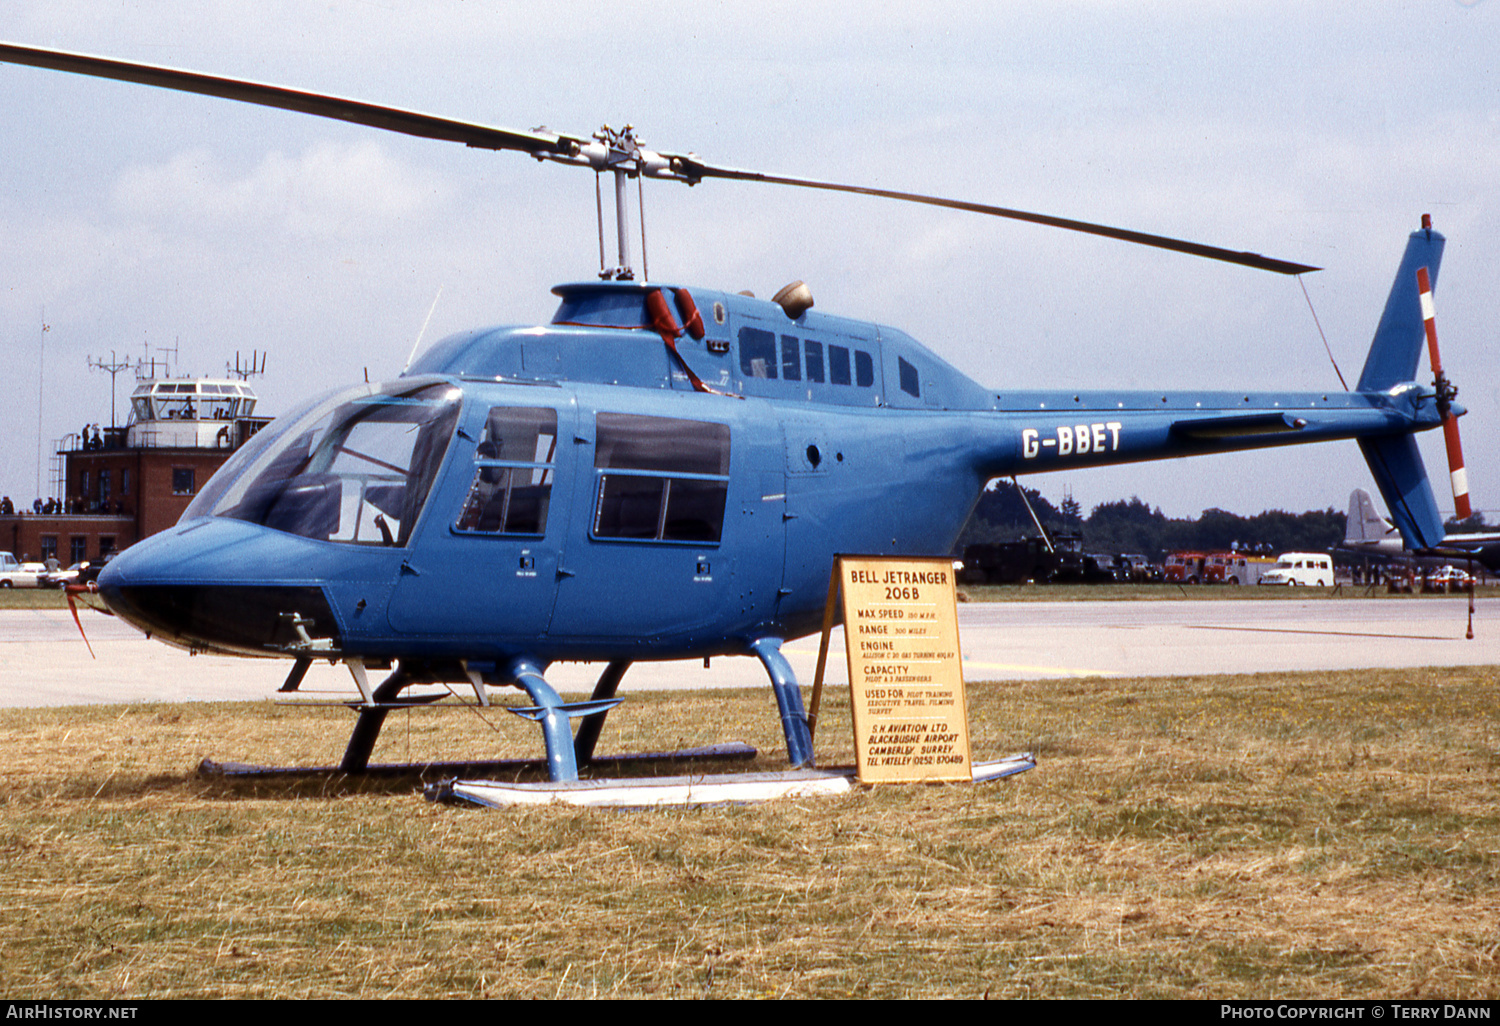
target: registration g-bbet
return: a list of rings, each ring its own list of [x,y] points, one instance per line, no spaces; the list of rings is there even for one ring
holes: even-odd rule
[[[1032,428],[1023,429],[1021,433],[1023,459],[1036,459],[1044,449],[1060,457],[1118,451],[1120,443],[1121,422],[1103,422],[1090,424],[1060,425],[1055,430],[1055,435],[1043,436],[1040,430]]]

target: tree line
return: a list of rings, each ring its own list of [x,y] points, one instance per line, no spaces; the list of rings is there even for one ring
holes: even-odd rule
[[[1099,504],[1086,517],[1071,496],[1056,507],[1036,490],[1022,487],[1035,513],[1048,532],[1081,534],[1084,551],[1107,553],[1141,553],[1158,562],[1170,551],[1245,549],[1270,553],[1327,550],[1339,544],[1345,535],[1346,514],[1333,508],[1296,513],[1272,509],[1247,517],[1216,508],[1206,509],[1198,519],[1170,519],[1137,497]],[[1006,542],[1037,533],[1035,523],[1012,483],[1002,481],[985,491],[959,538],[956,554],[970,544]]]

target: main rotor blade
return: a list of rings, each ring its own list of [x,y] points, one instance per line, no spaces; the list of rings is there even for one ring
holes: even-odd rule
[[[671,164],[691,183],[706,177],[777,184],[873,196],[989,215],[1085,233],[1290,275],[1321,270],[1317,267],[1267,257],[1256,253],[1230,250],[1198,243],[1124,229],[996,206],[912,193],[770,174],[746,170],[718,167],[704,163],[694,156],[670,155]]]
[[[498,150],[517,150],[537,156],[571,155],[577,152],[578,139],[545,132],[527,132],[481,125],[347,99],[254,82],[75,53],[0,43],[0,61],[183,91],[299,112],[426,138],[463,143],[471,147]]]
[[[529,132],[476,124],[361,101],[177,69],[68,52],[0,42],[0,61],[195,93],[324,117],[419,137],[461,143],[474,148],[516,151],[601,169],[604,148],[581,137],[538,131]],[[1319,270],[1312,266],[1167,237],[1020,210],[919,194],[707,165],[693,155],[654,155],[654,162],[640,154],[633,172],[695,184],[706,177],[767,183],[865,195],[984,214],[1085,233],[1290,275]],[[581,158],[583,148],[600,151]],[[658,163],[663,157],[670,170]]]

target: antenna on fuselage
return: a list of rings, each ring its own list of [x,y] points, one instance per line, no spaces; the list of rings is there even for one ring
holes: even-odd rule
[[[401,373],[405,374],[412,362],[424,337],[444,287],[440,285],[404,366]]]

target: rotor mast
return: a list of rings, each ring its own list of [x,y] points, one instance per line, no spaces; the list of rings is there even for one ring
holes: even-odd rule
[[[604,232],[602,205],[599,210],[599,229],[601,256],[600,277],[606,280],[635,280],[630,253],[627,180],[644,174],[661,178],[670,165],[667,159],[641,146],[632,126],[628,124],[618,131],[606,125],[593,135],[591,142],[578,146],[575,153],[563,155],[546,154],[544,158],[564,163],[585,163],[599,174],[608,171],[613,175],[616,219],[617,267],[603,268]],[[642,261],[645,262],[644,223],[642,219]]]

